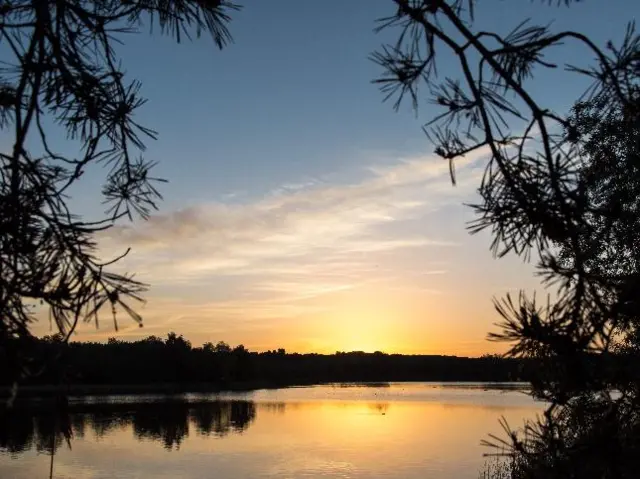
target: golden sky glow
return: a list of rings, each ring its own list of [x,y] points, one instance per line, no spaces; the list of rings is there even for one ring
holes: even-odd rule
[[[255,201],[200,204],[194,207],[152,217],[148,222],[120,226],[106,232],[100,240],[105,258],[131,245],[134,250],[121,265],[122,270],[136,271],[140,279],[153,285],[141,310],[146,326],[140,329],[123,317],[118,337],[133,339],[153,334],[164,337],[170,330],[183,334],[195,344],[221,340],[259,350],[283,347],[290,351],[331,353],[340,350],[477,355],[504,347],[484,341],[496,318],[490,297],[528,285],[529,267],[516,260],[492,260],[486,235],[470,237],[463,227],[472,214],[460,203],[472,199],[484,159],[480,155],[459,164],[459,186],[451,186],[447,165],[432,157],[392,159],[365,169],[359,178],[350,183],[326,185],[321,182],[285,187]],[[78,340],[103,340],[115,332],[107,319],[96,332],[90,325],[79,328]]]
[[[374,34],[375,19],[394,14],[393,2],[386,0],[341,1],[338,8],[327,8],[326,2],[273,2],[254,2],[235,16],[231,27],[236,43],[215,55],[209,38],[179,45],[164,36],[129,35],[121,52],[128,80],[139,79],[149,100],[136,116],[136,121],[159,132],[159,141],[149,143],[144,157],[160,163],[154,175],[170,180],[160,188],[164,196],[160,211],[146,222],[122,223],[100,236],[101,254],[108,260],[131,246],[133,251],[119,267],[153,286],[142,309],[144,329],[122,318],[119,338],[132,339],[174,331],[187,337],[195,345],[222,340],[254,350],[285,348],[290,351],[331,353],[340,350],[473,355],[505,349],[484,339],[498,319],[490,299],[522,288],[531,291],[539,285],[531,266],[516,258],[492,259],[488,233],[470,237],[464,226],[474,215],[463,203],[473,203],[486,160],[484,151],[456,163],[458,186],[452,187],[447,163],[428,154],[434,149],[419,127],[433,117],[425,94],[417,116],[408,106],[395,113],[372,82],[382,71],[366,57],[382,43],[396,41],[392,34]],[[597,2],[581,2],[569,8],[544,7],[538,2],[524,2],[516,9],[505,8],[503,0],[487,0],[476,13],[475,26],[480,30],[506,34],[528,17],[533,24],[552,25],[554,30],[579,30],[599,45],[619,44],[636,2],[622,1],[607,3],[607,22],[602,22],[602,6]],[[566,111],[584,85],[566,81],[562,67],[546,74],[536,74],[526,87],[544,105],[559,113]],[[92,221],[103,217],[100,192],[104,171],[99,176],[88,171],[73,197],[73,211]],[[569,42],[544,57],[550,63],[578,62],[580,68],[591,65],[591,53]],[[82,325],[75,340],[101,340],[116,335],[106,314],[98,331],[91,325]],[[457,79],[459,68],[455,56],[444,52],[439,58],[438,71]],[[54,149],[74,157],[79,145],[51,134]],[[45,320],[35,328],[37,333],[49,333]],[[3,144],[11,146],[14,139],[6,137]]]

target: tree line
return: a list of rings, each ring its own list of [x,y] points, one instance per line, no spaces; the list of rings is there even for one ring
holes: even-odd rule
[[[233,347],[222,341],[195,347],[181,335],[172,332],[164,339],[154,336],[131,342],[110,338],[106,343],[90,342],[66,342],[59,336],[50,336],[33,340],[34,364],[39,373],[31,375],[20,387],[28,391],[28,386],[59,385],[122,385],[148,386],[172,384],[187,389],[211,389],[238,386],[258,387],[331,382],[370,381],[484,381],[495,382],[525,380],[527,376],[527,366],[524,360],[487,355],[478,358],[432,355],[405,355],[380,352],[368,353],[357,351],[331,354],[289,353],[283,348],[262,352],[250,351],[242,345]],[[0,361],[0,384],[10,386],[15,379],[15,372],[7,361]]]

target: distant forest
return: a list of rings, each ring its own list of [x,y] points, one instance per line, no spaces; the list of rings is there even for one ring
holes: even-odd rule
[[[288,353],[283,349],[261,352],[251,352],[241,345],[233,347],[224,342],[206,343],[200,347],[194,347],[181,335],[170,332],[165,340],[154,335],[132,343],[111,338],[106,343],[76,342],[65,343],[55,336],[32,340],[33,362],[30,374],[22,378],[15,378],[15,370],[5,358],[0,357],[0,386],[10,386],[16,379],[24,386],[64,385],[83,386],[104,386],[108,393],[108,386],[117,386],[127,392],[127,386],[146,387],[151,390],[156,386],[171,385],[179,390],[210,390],[230,388],[254,388],[334,382],[445,381],[477,381],[498,382],[527,380],[531,367],[524,361],[491,355],[475,358],[433,355],[412,355],[354,352],[337,352],[331,355]]]

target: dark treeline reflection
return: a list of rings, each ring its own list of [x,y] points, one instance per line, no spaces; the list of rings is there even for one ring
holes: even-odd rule
[[[241,400],[215,401],[195,403],[181,401],[155,402],[140,404],[88,404],[78,405],[69,410],[45,406],[38,408],[16,408],[0,412],[0,449],[13,453],[34,449],[39,452],[49,453],[66,443],[70,446],[74,438],[83,438],[90,429],[96,437],[103,437],[116,430],[130,427],[137,439],[158,441],[167,449],[179,448],[185,438],[192,434],[222,437],[230,433],[241,433],[249,427],[256,417],[256,406],[254,402]],[[276,405],[283,410],[285,405]]]

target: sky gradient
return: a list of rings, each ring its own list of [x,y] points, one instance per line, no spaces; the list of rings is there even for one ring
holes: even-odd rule
[[[446,164],[436,158],[420,127],[430,112],[425,98],[417,118],[407,105],[396,114],[370,81],[382,73],[367,56],[392,36],[373,33],[375,19],[395,12],[391,0],[311,1],[275,0],[247,3],[230,25],[236,43],[219,53],[208,38],[178,45],[169,38],[144,34],[126,37],[119,51],[129,77],[141,79],[147,102],[136,119],[159,132],[159,141],[151,142],[145,156],[160,162],[155,174],[168,179],[160,211],[146,222],[120,224],[99,238],[105,253],[133,249],[121,266],[152,286],[142,309],[145,328],[123,321],[118,337],[133,339],[153,334],[163,336],[173,329],[197,344],[221,340],[259,350],[281,347],[298,352],[352,350],[439,354],[476,355],[505,349],[484,339],[497,318],[490,298],[537,285],[532,268],[517,258],[492,259],[488,235],[469,236],[464,226],[474,215],[463,203],[473,201],[486,158],[481,152],[458,163],[458,186],[452,187]],[[564,9],[525,0],[489,0],[478,5],[477,20],[483,29],[506,32],[528,16],[543,23],[554,20],[553,29],[574,29],[590,35],[597,44],[622,38],[625,24],[640,11],[637,2],[588,0]],[[550,108],[564,110],[584,85],[545,75],[531,82],[528,88]],[[95,171],[74,192],[73,207],[93,219],[103,210],[98,195],[101,171]],[[75,340],[102,340],[115,334],[108,321],[103,321],[99,330],[83,324]],[[568,45],[557,52],[557,59],[589,63],[586,51]],[[443,73],[454,71],[452,60],[444,51],[438,66]],[[55,147],[73,153],[75,146],[60,139]]]

